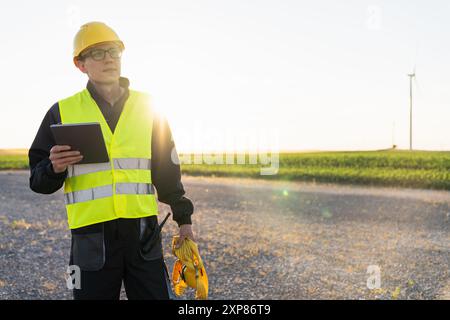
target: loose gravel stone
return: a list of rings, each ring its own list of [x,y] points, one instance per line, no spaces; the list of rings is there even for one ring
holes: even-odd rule
[[[193,227],[209,278],[209,299],[448,299],[450,284],[450,192],[320,184],[252,180],[248,179],[186,177],[182,178],[187,194],[194,204]],[[29,173],[25,171],[2,171],[0,175],[0,276],[0,299],[72,299],[72,292],[66,288],[65,277],[69,259],[70,239],[61,189],[52,195],[33,194],[28,185]],[[170,272],[175,260],[170,249],[171,238],[178,230],[175,222],[169,222],[163,228],[163,246],[167,265]],[[380,269],[380,288],[367,288],[369,265]],[[171,209],[166,205],[160,204],[161,218]],[[194,293],[189,289],[183,299],[193,299]],[[121,297],[126,298],[124,290]]]

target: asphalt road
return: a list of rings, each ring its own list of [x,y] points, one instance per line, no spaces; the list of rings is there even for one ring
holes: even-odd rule
[[[305,183],[264,181],[243,179],[183,177],[185,188],[195,207],[193,219],[194,229],[210,282],[210,299],[450,299],[450,192],[406,189],[374,188]],[[28,188],[28,171],[2,171],[0,177],[0,299],[71,299],[71,293],[66,287],[65,281],[70,242],[61,190],[51,195],[35,194]],[[166,262],[171,270],[174,260],[170,250],[170,239],[177,231],[175,222],[166,224],[163,238]],[[162,218],[169,210],[168,206],[160,205]],[[367,271],[379,269],[379,276]],[[190,291],[185,298],[194,297]]]

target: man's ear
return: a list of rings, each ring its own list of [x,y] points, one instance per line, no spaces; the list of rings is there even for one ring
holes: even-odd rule
[[[74,61],[76,66],[81,72],[86,73],[87,73],[87,70],[85,65],[85,61],[83,60],[82,60],[75,58],[75,60]]]

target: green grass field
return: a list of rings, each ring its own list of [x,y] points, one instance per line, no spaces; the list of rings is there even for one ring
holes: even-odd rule
[[[27,156],[28,150],[24,149],[0,149],[0,170],[11,169],[28,169],[28,158]]]
[[[182,166],[183,173],[191,175],[204,175],[246,177],[269,179],[326,182],[405,187],[439,189],[450,190],[450,152],[408,151],[396,151],[390,150],[386,151],[346,152],[281,153],[278,174],[264,176],[260,175],[260,168],[270,165],[218,165],[194,164]],[[245,163],[250,162],[246,159]]]
[[[450,190],[450,152],[412,151],[389,150],[385,151],[343,152],[282,153],[279,157],[279,169],[277,175],[260,175],[260,169],[271,164],[261,165],[259,158],[256,164],[249,164],[248,154],[245,163],[240,165],[234,164],[213,165],[205,164],[182,164],[182,173],[190,175],[242,177],[261,179],[269,179],[299,181],[308,181],[389,186]],[[28,169],[28,162],[26,150],[16,150],[15,152],[0,150],[0,169]],[[184,159],[182,154],[179,159]],[[232,162],[237,163],[236,159]]]

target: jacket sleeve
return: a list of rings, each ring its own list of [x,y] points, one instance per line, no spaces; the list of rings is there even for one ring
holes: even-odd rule
[[[28,152],[30,172],[30,188],[37,193],[48,194],[54,193],[62,187],[68,171],[56,174],[53,170],[51,162],[49,158],[50,150],[56,143],[50,130],[50,125],[60,123],[59,106],[57,102],[56,104],[52,106],[43,119],[36,136]]]
[[[152,132],[152,155],[151,166],[152,182],[157,191],[159,201],[170,205],[173,214],[173,218],[180,227],[183,224],[192,224],[191,220],[191,216],[194,210],[192,202],[184,196],[185,192],[181,179],[181,171],[179,163],[171,159],[178,159],[177,153],[170,128],[166,119],[160,116],[155,116]]]

